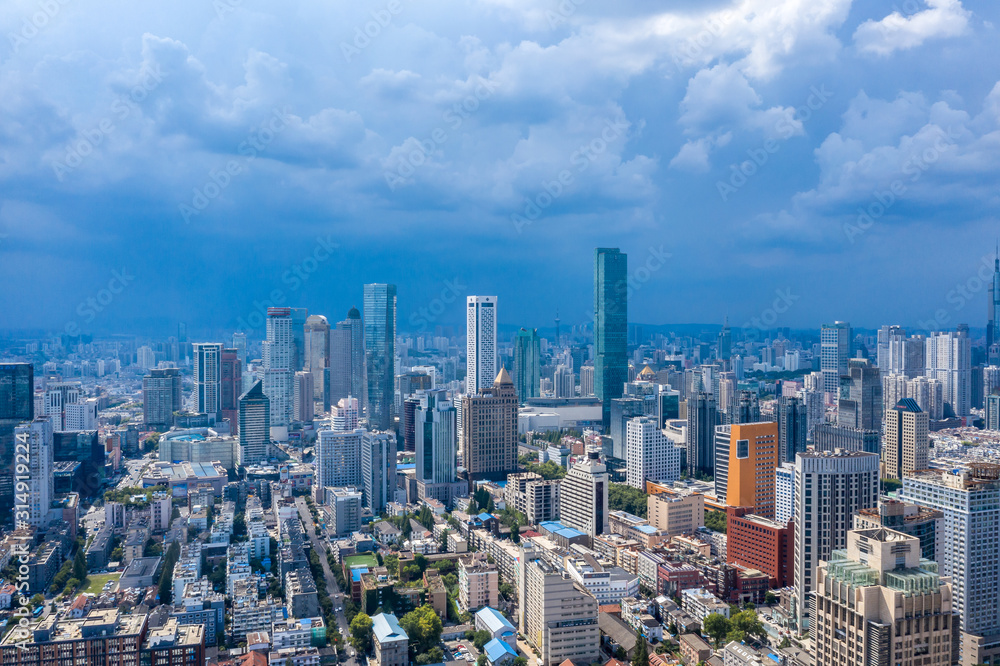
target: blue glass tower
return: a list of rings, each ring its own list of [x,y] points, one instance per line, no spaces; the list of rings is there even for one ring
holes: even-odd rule
[[[594,283],[595,395],[602,400],[603,425],[606,431],[610,424],[611,400],[622,397],[624,384],[628,381],[627,338],[627,303],[628,295],[627,272],[627,255],[616,248],[596,248],[594,259]]]
[[[397,306],[396,285],[386,284],[365,284],[363,297],[365,353],[368,389],[368,416],[369,428],[373,430],[392,430],[394,423],[393,413],[394,409],[395,347],[396,315]]]

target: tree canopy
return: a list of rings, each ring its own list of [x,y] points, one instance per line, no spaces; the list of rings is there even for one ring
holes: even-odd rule
[[[416,653],[422,653],[426,652],[439,643],[442,631],[442,621],[431,605],[423,605],[403,616],[399,623],[407,634],[411,643],[414,647]]]
[[[643,518],[647,518],[647,495],[644,491],[625,484],[610,483],[609,486],[609,509],[616,511],[624,511]]]

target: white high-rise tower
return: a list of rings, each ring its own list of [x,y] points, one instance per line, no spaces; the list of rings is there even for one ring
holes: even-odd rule
[[[467,355],[466,394],[475,396],[480,388],[491,387],[498,373],[497,364],[497,321],[496,314],[497,296],[467,296]]]
[[[222,378],[222,359],[223,343],[193,343],[195,395],[197,412],[211,415],[218,420],[221,416]]]
[[[270,424],[272,428],[289,425],[292,416],[295,344],[291,312],[290,308],[269,308],[266,324],[266,341],[262,343],[262,359],[264,371],[263,391],[270,401]]]

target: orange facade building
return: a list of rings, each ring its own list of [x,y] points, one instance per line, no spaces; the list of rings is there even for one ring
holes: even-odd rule
[[[737,424],[730,425],[730,434],[727,467],[726,505],[732,507],[748,507],[755,514],[772,520],[775,515],[775,471],[778,464],[778,449],[779,445],[778,424],[774,422]],[[717,475],[722,466],[717,464]]]

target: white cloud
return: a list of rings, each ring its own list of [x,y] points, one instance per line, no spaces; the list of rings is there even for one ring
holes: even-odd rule
[[[671,162],[671,167],[698,172],[708,171],[709,156],[713,148],[727,145],[734,131],[748,131],[761,135],[766,139],[787,138],[803,133],[802,122],[795,117],[795,108],[775,106],[763,109],[763,100],[736,65],[720,65],[700,71],[689,81],[686,94],[680,105],[681,114],[678,120],[689,140]]]
[[[887,57],[896,51],[907,50],[921,46],[926,40],[961,36],[968,31],[971,13],[963,8],[960,0],[925,0],[928,8],[908,16],[895,11],[879,21],[869,20],[861,24],[854,33],[855,44],[863,52]]]

